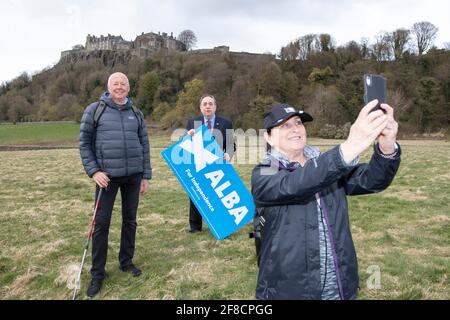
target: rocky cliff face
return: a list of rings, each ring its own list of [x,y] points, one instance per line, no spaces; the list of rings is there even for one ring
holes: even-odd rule
[[[113,67],[117,64],[126,64],[132,59],[133,55],[131,51],[120,51],[102,50],[97,51],[70,51],[62,54],[61,58],[59,63],[76,63],[81,61],[85,61],[91,59],[101,59],[106,67]]]

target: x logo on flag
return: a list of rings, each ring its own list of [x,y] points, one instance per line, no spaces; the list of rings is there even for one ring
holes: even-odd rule
[[[201,129],[195,133],[191,140],[186,140],[181,143],[180,147],[186,151],[194,155],[194,161],[196,168],[196,172],[203,170],[206,166],[206,164],[211,164],[220,158],[204,148],[202,131]]]

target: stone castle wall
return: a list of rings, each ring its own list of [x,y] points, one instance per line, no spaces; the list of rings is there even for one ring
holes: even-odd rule
[[[126,41],[120,36],[116,36],[109,34],[105,36],[96,37],[96,36],[87,35],[85,46],[79,45],[73,47],[73,49],[61,52],[61,60],[69,61],[89,58],[95,51],[110,51],[117,54],[121,57],[130,57],[135,56],[145,58],[162,49],[166,49],[170,51],[186,52],[189,54],[230,54],[234,56],[250,57],[263,56],[270,58],[275,58],[275,56],[270,54],[261,54],[242,52],[232,52],[228,46],[219,46],[212,49],[202,49],[186,51],[186,46],[175,38],[173,34],[169,35],[166,33],[143,33],[136,37],[134,41]]]
[[[186,46],[175,38],[173,34],[169,35],[166,33],[155,33],[152,32],[148,33],[143,33],[136,37],[135,41],[127,41],[122,38],[122,36],[118,36],[110,35],[97,37],[95,36],[87,35],[85,46],[79,45],[75,46],[72,50],[63,51],[61,54],[61,58],[65,58],[69,55],[100,50],[121,51],[129,51],[133,56],[146,57],[150,54],[164,48],[177,51],[186,51]]]

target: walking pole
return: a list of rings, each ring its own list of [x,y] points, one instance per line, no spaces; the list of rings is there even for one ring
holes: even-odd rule
[[[87,235],[87,239],[85,245],[80,267],[76,281],[72,300],[75,300],[77,292],[80,287],[80,285],[81,275],[85,259],[88,249],[90,240],[92,236],[93,231],[95,224],[96,215],[97,213],[102,192],[102,188],[101,187],[95,204],[93,216],[90,228]]]

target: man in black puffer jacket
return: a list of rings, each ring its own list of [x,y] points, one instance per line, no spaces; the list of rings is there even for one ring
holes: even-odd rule
[[[120,269],[125,272],[129,272],[134,276],[139,276],[142,272],[132,264],[135,247],[135,238],[137,225],[136,218],[139,199],[139,195],[147,192],[152,173],[150,162],[149,144],[147,130],[143,115],[139,109],[135,108],[127,97],[130,89],[127,77],[121,73],[114,73],[108,79],[108,91],[101,97],[100,102],[95,102],[87,107],[82,117],[80,129],[80,153],[85,172],[96,182],[96,197],[100,189],[104,187],[96,217],[95,227],[92,238],[92,266],[91,270],[92,280],[87,292],[88,296],[93,297],[100,291],[105,275],[105,267],[107,255],[109,227],[116,194],[120,188],[122,200],[122,219],[121,242],[119,255]]]

